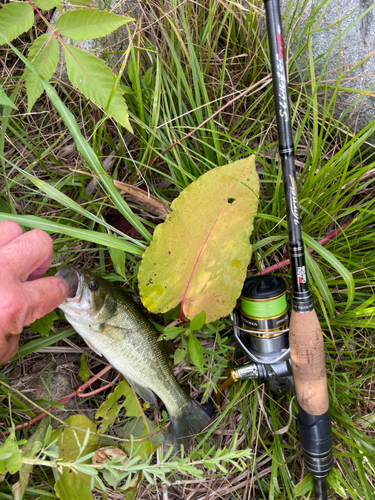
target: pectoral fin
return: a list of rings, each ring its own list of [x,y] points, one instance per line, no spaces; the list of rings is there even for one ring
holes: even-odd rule
[[[95,353],[101,357],[102,357],[102,353],[99,352],[88,340],[84,339],[87,344]]]
[[[149,404],[155,404],[156,402],[156,398],[152,390],[146,387],[141,385],[133,380],[127,377],[126,378],[129,384],[138,395],[145,401]]]

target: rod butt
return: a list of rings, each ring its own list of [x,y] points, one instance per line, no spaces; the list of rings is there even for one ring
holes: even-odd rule
[[[315,500],[327,500],[327,491],[326,478],[315,478]]]

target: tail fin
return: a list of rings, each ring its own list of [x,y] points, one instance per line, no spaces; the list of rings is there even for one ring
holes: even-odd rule
[[[173,428],[179,443],[183,444],[188,449],[195,435],[200,433],[212,424],[212,420],[202,408],[198,406],[196,402],[191,400],[178,411],[175,415],[170,413],[170,416]]]

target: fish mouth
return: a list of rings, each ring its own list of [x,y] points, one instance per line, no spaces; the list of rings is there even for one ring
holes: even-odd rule
[[[82,279],[79,273],[73,268],[69,266],[65,266],[65,267],[58,271],[55,275],[64,279],[67,283],[69,287],[69,291],[67,297],[64,302],[79,302],[81,299],[83,288],[82,283]]]

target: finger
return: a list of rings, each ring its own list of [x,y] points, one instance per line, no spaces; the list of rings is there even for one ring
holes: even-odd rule
[[[52,259],[53,251],[53,239],[46,233],[38,229],[33,230],[23,234],[0,249],[0,261],[2,264],[3,272],[6,271],[12,275],[17,277],[22,281],[26,281],[31,276],[35,276],[34,271],[38,271],[36,275],[43,275],[49,267]]]
[[[0,221],[0,249],[6,245],[17,238],[23,234],[22,228],[16,222],[8,220]]]
[[[31,281],[42,278],[48,270],[50,266],[51,262],[46,262],[46,263],[33,272],[28,276],[27,281]]]
[[[8,361],[17,353],[20,335],[16,335],[8,334],[0,337],[0,365]]]
[[[33,281],[28,281],[22,284],[23,296],[27,297],[29,302],[27,310],[23,318],[23,325],[28,325],[31,323],[47,314],[57,307],[64,301],[67,296],[69,291],[69,287],[66,281],[63,278],[56,276],[38,279]]]

